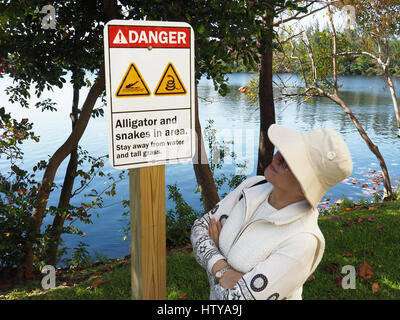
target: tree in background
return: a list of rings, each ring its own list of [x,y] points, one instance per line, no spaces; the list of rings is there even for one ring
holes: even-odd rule
[[[44,1],[9,2],[0,6],[1,36],[1,54],[3,65],[7,65],[8,73],[18,84],[8,90],[11,102],[18,102],[25,107],[29,107],[29,89],[33,83],[35,87],[35,94],[39,97],[46,88],[50,90],[54,86],[63,87],[67,71],[71,72],[74,91],[71,116],[72,124],[72,131],[69,137],[55,152],[45,166],[43,177],[37,192],[33,211],[30,217],[30,223],[26,235],[24,246],[25,255],[24,262],[19,265],[19,278],[31,274],[34,257],[33,241],[39,233],[46,211],[46,207],[53,185],[55,175],[61,163],[67,156],[71,155],[59,202],[59,209],[55,217],[52,230],[53,244],[49,246],[47,253],[49,262],[54,264],[59,239],[64,221],[68,215],[67,208],[70,200],[72,187],[74,180],[77,175],[77,146],[91,116],[95,114],[101,114],[101,110],[94,110],[95,103],[104,90],[104,75],[102,39],[103,26],[106,21],[117,16],[111,16],[116,12],[114,1],[104,0],[104,2],[68,1],[52,2],[57,11],[55,29],[43,29],[43,22],[44,14],[39,10],[48,3]],[[98,75],[80,109],[78,105],[79,101],[79,90],[85,85],[84,78],[84,72],[96,72],[98,69]],[[47,101],[41,108],[54,109],[54,103]],[[85,214],[82,209],[80,213]]]
[[[351,110],[341,98],[339,93],[338,74],[343,66],[343,55],[339,55],[339,51],[343,51],[346,47],[346,41],[343,41],[343,37],[338,37],[332,15],[332,8],[328,5],[328,11],[331,27],[331,31],[327,30],[314,30],[318,34],[311,36],[310,33],[314,29],[302,30],[300,41],[290,35],[288,37],[290,40],[287,44],[285,57],[293,63],[298,63],[304,86],[299,93],[295,93],[289,92],[285,89],[283,94],[287,96],[295,96],[302,95],[306,97],[318,96],[327,97],[340,106],[354,124],[363,140],[371,151],[376,156],[382,170],[384,187],[384,195],[385,199],[393,199],[393,193],[387,168],[385,161],[378,148],[371,140],[356,117]]]
[[[392,41],[397,38],[400,31],[400,4],[398,0],[352,0],[345,3],[355,7],[357,27],[359,30],[358,34],[360,35],[358,48],[353,51],[348,51],[337,53],[341,55],[362,55],[370,57],[376,61],[382,69],[385,83],[388,85],[391,95],[398,128],[398,135],[400,138],[400,114],[397,96],[391,70],[393,57],[392,52]]]
[[[260,39],[259,53],[260,65],[259,78],[256,82],[258,87],[258,100],[260,115],[260,131],[259,148],[257,166],[257,175],[263,175],[265,168],[272,160],[274,149],[273,145],[268,138],[267,132],[270,125],[275,123],[275,112],[273,88],[273,76],[274,72],[273,67],[273,57],[274,51],[279,50],[279,44],[277,41],[278,32],[277,28],[281,25],[290,21],[297,21],[302,19],[323,9],[326,6],[312,7],[322,1],[295,1],[273,0],[274,1],[262,2],[258,5],[258,13],[262,18],[262,22],[265,33]]]
[[[258,60],[257,52],[260,45],[260,39],[264,37],[266,31],[262,24],[260,12],[265,10],[265,5],[254,1],[232,0],[225,1],[207,0],[187,1],[181,0],[165,1],[157,0],[143,3],[139,1],[120,1],[124,6],[136,8],[142,16],[149,20],[174,21],[185,21],[191,25],[195,34],[195,61],[196,83],[203,76],[213,80],[215,88],[221,95],[225,95],[228,89],[226,75],[232,72],[231,67],[237,59],[242,59],[244,64],[248,64],[256,67]],[[212,209],[220,199],[217,190],[206,154],[199,119],[197,85],[195,102],[196,106],[195,128],[198,139],[197,144],[197,153],[193,160],[193,166],[205,211]],[[132,17],[128,13],[127,20]]]

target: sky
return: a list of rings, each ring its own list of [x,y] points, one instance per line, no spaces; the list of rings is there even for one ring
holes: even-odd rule
[[[318,22],[321,27],[329,26],[329,18],[327,8],[317,12],[300,20],[291,21],[285,24],[287,26],[291,26],[295,29],[303,28],[307,28],[307,26],[316,24]],[[347,27],[351,27],[352,22],[355,16],[355,11],[354,7],[350,6],[346,6],[344,10],[335,9],[335,12],[333,12],[333,18],[336,30],[342,30]],[[314,8],[316,9],[322,6],[320,5],[315,5]]]

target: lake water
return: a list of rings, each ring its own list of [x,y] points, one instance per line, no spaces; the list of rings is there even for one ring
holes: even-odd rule
[[[355,201],[362,197],[366,198],[371,196],[372,192],[383,189],[381,185],[375,186],[370,179],[376,178],[381,172],[376,158],[369,150],[351,121],[338,105],[325,98],[316,98],[299,106],[293,102],[276,102],[276,123],[286,126],[299,131],[304,131],[326,126],[330,127],[341,133],[349,146],[354,164],[354,169],[349,179],[328,190],[323,200],[328,199],[331,204],[344,194]],[[214,120],[214,127],[222,140],[234,140],[234,151],[238,156],[237,162],[248,161],[246,176],[253,176],[256,171],[257,152],[259,132],[259,113],[257,108],[249,104],[243,95],[236,90],[241,86],[247,85],[252,74],[231,74],[229,82],[232,91],[225,97],[221,97],[215,91],[211,80],[203,79],[199,82],[200,120],[203,130],[207,124],[207,120]],[[385,159],[391,178],[393,186],[397,186],[400,178],[400,138],[396,137],[395,116],[390,95],[381,78],[342,77],[344,86],[341,90],[341,96],[361,122],[368,135],[377,146]],[[4,90],[12,82],[7,78],[1,78],[0,83],[0,96],[2,104],[16,119],[27,118],[34,123],[34,132],[41,137],[39,143],[29,142],[22,147],[26,157],[20,166],[25,169],[32,168],[39,160],[48,159],[69,135],[71,128],[69,117],[72,95],[71,85],[45,93],[41,99],[50,98],[57,102],[58,112],[41,112],[35,109],[23,109],[19,106],[10,104]],[[64,246],[72,248],[82,241],[88,244],[91,252],[97,251],[110,257],[122,257],[129,253],[129,238],[124,242],[121,230],[129,224],[129,218],[121,215],[125,210],[120,201],[129,199],[128,179],[118,184],[117,194],[106,202],[101,210],[96,210],[100,217],[93,215],[93,224],[85,225],[75,224],[86,233],[85,237],[64,235]],[[197,209],[201,209],[200,195],[195,193],[196,181],[191,162],[186,164],[166,165],[166,184],[177,184],[188,203]],[[91,120],[81,140],[81,145],[93,156],[100,156],[108,153],[106,117]],[[60,166],[55,182],[61,185],[68,158]],[[236,172],[231,159],[226,159],[223,172],[227,174]],[[90,187],[100,190],[104,185],[104,179],[96,178]],[[48,206],[57,205],[59,189],[52,193]],[[112,168],[106,160],[103,172],[117,175],[119,171]],[[9,169],[9,164],[4,158],[0,158],[0,169],[2,173]],[[84,199],[82,194],[73,199],[72,204],[80,204]],[[87,93],[87,88],[81,92],[81,104]],[[166,204],[167,210],[174,206],[168,198]],[[52,217],[46,217],[45,223],[52,223]],[[32,98],[32,105],[36,102],[37,98]],[[36,179],[41,180],[41,173]],[[291,75],[281,75],[286,78]],[[397,89],[400,84],[397,80]]]

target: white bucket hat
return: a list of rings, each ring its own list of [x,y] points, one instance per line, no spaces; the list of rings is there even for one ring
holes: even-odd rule
[[[320,128],[305,132],[298,132],[288,128],[274,124],[268,128],[268,136],[270,140],[280,152],[291,170],[299,182],[305,196],[308,201],[314,208],[318,206],[319,202],[328,189],[347,178],[352,173],[353,165],[351,155],[347,145],[339,133],[330,128]]]

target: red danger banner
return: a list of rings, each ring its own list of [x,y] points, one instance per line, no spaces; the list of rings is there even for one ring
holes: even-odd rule
[[[109,46],[115,48],[121,47],[125,48],[129,47],[142,48],[146,48],[150,47],[155,48],[190,48],[190,28],[170,27],[137,26],[120,26],[108,25],[109,42]]]

